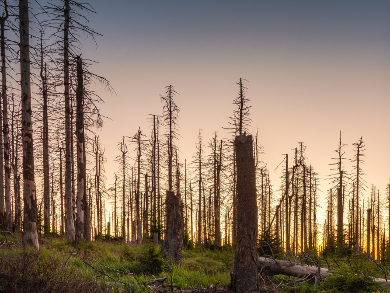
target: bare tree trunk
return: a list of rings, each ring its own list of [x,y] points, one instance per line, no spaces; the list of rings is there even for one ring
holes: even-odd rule
[[[11,123],[12,143],[12,155],[13,177],[14,185],[15,213],[15,217],[14,222],[15,228],[15,232],[19,233],[21,228],[21,210],[20,189],[19,185],[18,164],[18,147],[19,141],[18,137],[19,137],[18,129],[19,129],[18,125],[14,126],[15,120],[14,121],[15,109],[14,97],[12,94],[12,119]],[[15,135],[15,127],[17,132]],[[15,138],[16,135],[16,140]]]
[[[22,115],[22,127],[23,149],[23,157],[24,201],[24,235],[23,239],[24,245],[31,245],[38,249],[39,247],[37,229],[37,207],[36,190],[34,174],[33,136],[31,115],[32,111],[31,106],[31,95],[30,72],[29,33],[29,21],[28,0],[19,0],[20,39],[20,54],[21,76]]]
[[[77,111],[76,124],[77,146],[77,199],[76,204],[77,208],[76,223],[76,231],[75,238],[76,242],[84,240],[85,236],[85,215],[88,215],[86,208],[88,204],[87,200],[86,189],[86,166],[85,156],[84,118],[84,94],[83,71],[83,63],[81,57],[77,55],[77,86],[76,95]]]
[[[367,209],[367,256],[370,257],[371,255],[370,242],[370,238],[371,230],[370,232],[371,226],[371,209]]]
[[[4,183],[5,199],[5,218],[4,227],[8,230],[12,230],[11,209],[10,180],[10,176],[11,170],[10,171],[9,148],[9,136],[8,113],[8,107],[7,86],[6,73],[5,38],[4,34],[5,28],[5,22],[8,17],[8,12],[7,1],[5,0],[4,3],[5,12],[5,16],[0,17],[1,31],[1,61],[2,83],[2,90],[1,95],[3,102],[3,127],[4,149],[4,171],[5,179]]]
[[[157,186],[156,177],[157,173],[156,166],[156,160],[157,136],[157,127],[158,121],[156,115],[153,115],[153,136],[152,157],[152,185],[153,201],[152,218],[153,242],[156,246],[158,243],[158,234],[157,215]]]
[[[233,208],[232,232],[232,245],[235,245],[236,243],[237,227],[237,185],[236,158],[236,152],[234,149],[233,154],[233,199],[233,203],[232,210]]]
[[[191,234],[191,239],[193,242],[194,244],[194,234],[193,227],[194,229],[193,218],[193,197],[191,181],[190,182],[190,187],[189,185],[190,191],[190,217],[191,217],[190,221],[191,229],[190,228]]]
[[[288,161],[288,154],[286,154],[286,159],[285,157],[286,162],[285,171],[285,198],[286,202],[285,205],[285,209],[286,217],[285,215],[286,229],[286,252],[290,252],[290,211],[289,188],[289,180]]]
[[[257,245],[257,209],[255,164],[253,156],[253,143],[252,136],[248,136],[244,134],[236,137],[235,142],[237,170],[237,236],[235,253],[233,277],[232,283],[235,292],[257,292],[258,287],[257,278],[257,253],[256,249]]]
[[[215,192],[214,205],[215,227],[215,245],[220,246],[222,245],[220,221],[220,199],[221,179],[222,157],[222,151],[223,143],[222,139],[220,143],[219,154],[219,159],[215,158],[216,164],[215,168],[216,168]],[[215,148],[217,147],[215,141]]]
[[[140,192],[141,162],[141,132],[139,129],[137,136],[138,149],[137,158],[137,181],[136,202],[136,222],[137,240],[137,244],[141,244],[142,242],[142,230],[140,214]]]
[[[197,243],[199,245],[201,244],[202,236],[202,144],[200,140],[199,145],[199,155],[198,159],[199,173],[199,180],[198,185],[199,199],[198,197],[199,202],[198,221],[198,227],[197,232],[198,236]]]
[[[70,127],[71,121],[70,117],[71,111],[70,103],[69,86],[69,40],[70,10],[69,0],[64,0],[64,19],[65,17],[64,26],[64,85],[65,89],[64,93],[65,99],[65,143],[66,147],[65,160],[66,164],[65,173],[65,212],[66,226],[65,233],[68,239],[73,240],[75,239],[75,231],[73,214],[72,193],[72,175],[71,140],[72,135]]]
[[[55,220],[56,216],[55,202],[54,195],[55,195],[54,188],[54,173],[52,170],[51,179],[51,210],[52,222],[51,220],[52,229],[51,227],[52,232],[56,232],[56,224]]]
[[[122,158],[122,173],[123,179],[122,177],[123,182],[122,191],[122,199],[123,197],[122,204],[122,234],[123,240],[122,238],[123,243],[126,243],[126,230],[125,226],[126,210],[125,193],[125,189],[126,183],[125,185],[126,175],[126,158],[127,148],[125,144],[124,138],[123,136],[122,146],[121,144]]]
[[[62,177],[63,171],[62,167],[63,169],[62,155],[63,149],[61,148],[59,148],[60,156],[60,189],[61,207],[61,224],[60,231],[61,229],[61,234],[64,234],[65,225],[64,216],[64,203],[63,184],[63,175]]]
[[[43,53],[42,35],[41,37],[41,70],[40,74],[42,83],[43,109],[43,162],[44,184],[44,230],[45,234],[50,232],[50,189],[49,166],[49,146],[48,113],[48,102],[47,81],[46,66],[44,67],[43,57],[44,51]]]

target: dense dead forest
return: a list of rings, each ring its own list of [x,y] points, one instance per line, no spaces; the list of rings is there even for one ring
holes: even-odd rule
[[[94,91],[93,86],[100,82],[109,92],[114,92],[108,80],[93,71],[93,62],[80,54],[81,43],[78,36],[87,35],[93,38],[100,34],[88,25],[88,13],[96,13],[91,5],[74,0],[40,1],[39,11],[30,11],[28,0],[13,1],[1,0],[0,23],[1,72],[2,76],[0,123],[0,223],[3,230],[24,234],[24,244],[39,247],[38,234],[64,234],[71,241],[93,241],[100,238],[117,238],[126,244],[140,244],[147,241],[162,245],[166,258],[180,262],[182,249],[195,246],[218,247],[233,245],[237,246],[234,273],[238,280],[257,268],[256,262],[251,263],[252,253],[241,247],[252,247],[254,251],[265,242],[289,255],[298,255],[306,252],[321,253],[354,250],[366,253],[370,258],[381,261],[389,258],[390,220],[390,187],[369,185],[364,179],[364,158],[365,146],[363,137],[347,142],[355,147],[354,153],[345,153],[342,132],[334,134],[335,157],[329,159],[332,187],[326,193],[325,222],[319,222],[319,175],[308,161],[305,142],[299,142],[291,152],[291,146],[286,146],[286,153],[281,157],[280,170],[281,186],[276,186],[271,183],[268,166],[261,159],[263,151],[258,133],[250,133],[250,83],[241,77],[237,81],[237,92],[232,94],[235,112],[226,114],[226,128],[231,134],[221,137],[216,128],[213,137],[204,137],[200,129],[193,158],[182,158],[180,150],[180,100],[173,85],[168,85],[156,94],[156,103],[161,103],[161,112],[145,117],[150,123],[148,130],[132,125],[132,133],[123,132],[123,136],[117,143],[116,174],[105,173],[105,150],[95,130],[102,128],[104,117],[98,106],[102,100]],[[238,292],[247,292],[257,287],[256,278],[235,283]],[[345,165],[345,160],[352,160],[354,167],[349,170]]]

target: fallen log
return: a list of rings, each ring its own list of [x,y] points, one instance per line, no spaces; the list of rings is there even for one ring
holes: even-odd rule
[[[278,260],[270,258],[260,257],[258,259],[258,269],[272,274],[281,274],[290,276],[301,277],[307,276],[309,275],[314,276],[318,276],[318,267],[288,261],[284,260]],[[319,273],[321,279],[326,278],[329,274],[329,270],[324,268],[320,268]]]
[[[313,276],[317,277],[319,275],[321,280],[326,278],[328,275],[333,274],[328,269],[324,268],[319,268],[316,266],[312,266],[304,264],[297,263],[284,260],[278,260],[270,258],[260,257],[258,259],[258,271],[263,272],[269,273],[274,275],[279,274],[297,277]],[[382,278],[373,278],[374,282],[382,283],[390,281]]]

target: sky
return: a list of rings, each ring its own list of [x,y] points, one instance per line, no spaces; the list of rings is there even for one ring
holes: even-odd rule
[[[220,137],[226,138],[230,135],[224,130],[234,109],[233,100],[238,96],[238,78],[245,78],[252,122],[250,132],[254,135],[258,129],[260,143],[265,150],[260,159],[268,166],[274,190],[279,188],[283,154],[289,153],[292,158],[299,141],[305,143],[307,160],[319,174],[322,205],[329,185],[329,177],[333,172],[330,165],[339,141],[339,134],[341,130],[346,158],[353,159],[354,145],[362,136],[366,146],[363,168],[368,187],[374,184],[379,188],[383,196],[390,177],[390,1],[337,0],[257,1],[204,0],[188,1],[155,1],[95,0],[90,2],[97,13],[87,15],[91,27],[102,35],[96,38],[97,46],[89,39],[81,37],[83,57],[99,61],[90,69],[109,80],[117,95],[110,94],[97,84],[93,88],[106,101],[101,106],[101,112],[108,117],[102,130],[98,132],[105,149],[107,178],[112,182],[117,166],[114,160],[119,153],[117,146],[123,136],[133,136],[139,127],[149,136],[150,130],[149,114],[161,114],[163,105],[160,100],[166,86],[172,85],[179,94],[174,98],[181,109],[178,122],[180,137],[178,143],[182,160],[191,161],[200,128],[206,144],[210,140],[216,130]],[[346,161],[346,170],[352,173],[352,163]]]

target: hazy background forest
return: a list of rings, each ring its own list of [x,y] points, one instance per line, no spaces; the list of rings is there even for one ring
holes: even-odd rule
[[[235,245],[237,232],[237,171],[234,142],[236,136],[252,135],[256,176],[255,180],[259,238],[295,255],[309,251],[334,253],[338,248],[361,251],[380,261],[388,257],[390,234],[390,138],[387,134],[389,99],[389,49],[390,5],[381,1],[343,1],[327,4],[309,1],[282,4],[246,1],[239,7],[233,2],[215,3],[204,1],[188,3],[172,1],[172,6],[155,1],[138,3],[97,1],[87,4],[72,0],[30,1],[29,32],[23,29],[22,1],[2,0],[1,4],[2,84],[1,122],[0,197],[1,226],[6,230],[19,232],[28,217],[35,224],[24,230],[26,242],[38,246],[38,237],[26,234],[36,231],[40,234],[58,233],[76,241],[115,237],[126,243],[139,244],[148,239],[156,244],[161,242],[165,252],[182,250],[171,247],[166,235],[175,234],[176,217],[182,217],[183,243],[189,247],[200,245],[217,247]],[[182,215],[167,209],[179,197]],[[27,97],[30,90],[32,98],[30,111]],[[31,80],[31,89],[22,81]],[[28,119],[32,111],[32,130]],[[33,135],[33,152],[29,132]],[[27,76],[29,63],[32,76]]]

